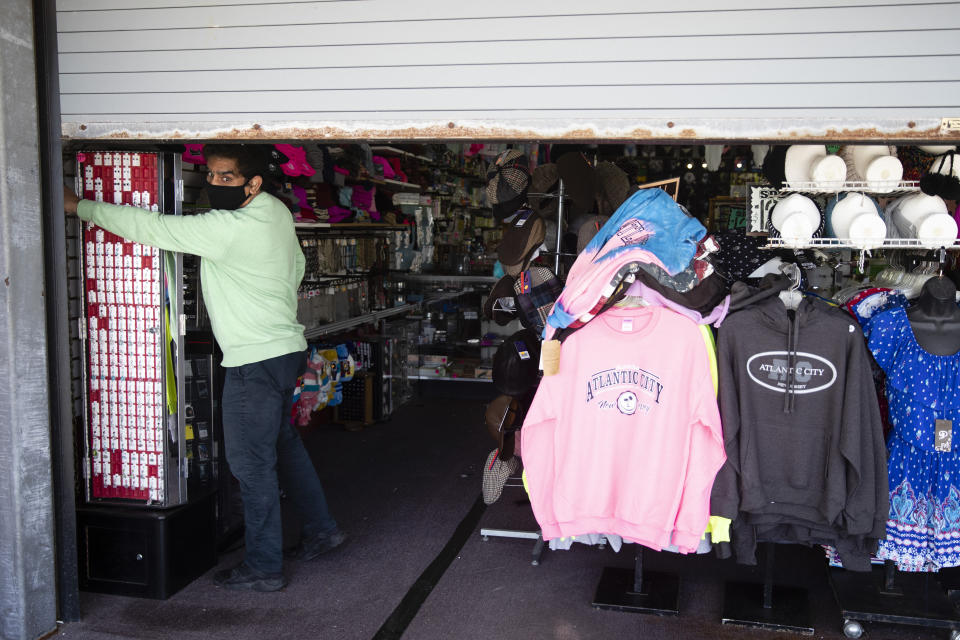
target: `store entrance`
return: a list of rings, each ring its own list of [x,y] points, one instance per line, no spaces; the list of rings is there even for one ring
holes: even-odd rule
[[[636,445],[634,463],[613,458],[621,439],[595,449],[615,420],[591,423],[597,436],[545,455],[543,423],[563,421],[571,397],[637,423],[673,395],[714,405],[725,374],[714,341],[723,338],[725,320],[755,312],[758,298],[783,306],[783,318],[830,317],[883,289],[916,301],[931,278],[953,283],[957,234],[948,150],[920,146],[456,143],[383,144],[289,141],[263,145],[268,191],[288,208],[305,261],[296,314],[309,347],[291,415],[321,477],[332,509],[352,543],[316,563],[287,564],[294,602],[277,606],[341,637],[468,637],[495,629],[494,637],[561,637],[563,629],[585,629],[583,638],[635,633],[638,619],[622,613],[598,615],[591,607],[654,609],[708,638],[722,621],[840,637],[842,625],[828,587],[853,572],[836,554],[855,532],[833,528],[754,529],[755,543],[777,543],[750,554],[717,533],[671,546],[611,515],[602,530],[565,535],[553,501],[543,495],[545,464],[593,462],[574,490],[557,476],[556,495],[573,509],[592,509],[633,480],[657,494],[695,485],[685,457],[657,473],[656,438]],[[223,456],[220,366],[196,258],[184,255],[150,278],[175,282],[173,381],[181,387],[170,460],[209,491],[188,487],[178,505],[125,504],[99,484],[83,487],[82,510],[163,521],[168,507],[202,505],[207,530],[188,515],[189,542],[164,522],[145,534],[147,552],[172,542],[172,558],[192,558],[171,581],[172,564],[129,578],[115,554],[131,551],[122,545],[81,544],[82,566],[108,568],[110,588],[87,581],[85,625],[101,630],[143,624],[123,615],[109,593],[164,598],[149,625],[179,629],[164,612],[203,600],[235,615],[234,602],[210,583],[210,567],[242,556],[239,491]],[[136,206],[122,172],[154,153],[162,160],[150,200],[172,215],[202,215],[209,209],[201,144],[120,147],[107,143],[77,143],[67,151],[69,171],[87,197]],[[808,409],[795,412],[819,388],[837,388],[854,365],[801,349],[814,334],[840,352],[848,337],[796,321],[783,360],[750,351],[742,383],[760,379],[777,397],[783,437],[748,443],[767,459],[790,442]],[[854,623],[892,622],[951,629],[959,625],[953,612],[928,606],[920,614],[844,600],[842,585],[836,591],[844,616]],[[77,388],[80,455],[93,471],[104,446],[93,429],[90,380],[94,357],[89,341],[73,345],[88,374]],[[88,296],[100,294],[95,230],[85,229],[71,237],[87,287],[72,303],[77,322],[102,317]],[[735,455],[718,415],[689,423],[715,427],[714,459],[707,446],[695,466],[711,477],[699,497],[704,519],[714,474]],[[903,592],[955,589],[946,570],[922,580],[905,564],[873,556]],[[846,326],[859,339],[856,372],[870,378],[868,404],[876,395],[862,336],[865,308],[850,307]],[[852,441],[881,436],[859,454],[887,467],[878,407]],[[769,613],[786,602],[783,587],[799,588],[807,610],[800,620],[783,621]],[[867,510],[882,527],[892,496],[877,483]],[[640,345],[664,370],[609,360]],[[743,583],[753,612],[717,615]],[[296,545],[299,519],[284,502],[285,544]],[[107,156],[120,172],[120,189],[102,187]],[[126,490],[123,458],[142,451],[118,445],[119,487]],[[657,585],[674,584],[668,602],[644,600]],[[584,372],[597,362],[584,384],[557,385],[571,371]],[[209,544],[220,553],[211,562],[185,553]],[[235,623],[259,634],[266,621],[239,617]],[[83,520],[109,540],[113,524]],[[602,601],[598,580],[607,594],[613,585],[620,601]],[[609,273],[594,265],[610,264],[632,255]],[[680,579],[657,582],[647,571]],[[572,352],[588,364],[573,370]],[[93,259],[84,246],[92,230]]]

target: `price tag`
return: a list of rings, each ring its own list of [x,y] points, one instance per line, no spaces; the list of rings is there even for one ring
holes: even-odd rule
[[[534,211],[530,210],[526,210],[518,216],[514,224],[517,227],[523,227]]]
[[[517,341],[514,343],[518,354],[521,360],[530,360],[530,355],[525,342],[521,341]]]
[[[951,452],[952,448],[952,420],[947,420],[937,419],[935,422],[935,450],[939,452]]]

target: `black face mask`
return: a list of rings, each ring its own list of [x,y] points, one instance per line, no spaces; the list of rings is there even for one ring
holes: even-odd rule
[[[223,210],[238,210],[248,197],[244,189],[246,184],[239,186],[232,186],[216,185],[207,183],[206,190],[211,208]]]

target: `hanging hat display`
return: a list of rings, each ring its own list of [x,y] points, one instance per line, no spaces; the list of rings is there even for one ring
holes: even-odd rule
[[[539,336],[529,329],[523,329],[506,338],[494,354],[492,375],[494,387],[499,393],[515,397],[522,396],[538,384],[539,378],[540,344]]]
[[[843,159],[836,155],[828,154],[825,145],[792,145],[785,151],[784,170],[785,180],[789,186],[805,183],[812,183],[817,189],[828,189],[842,186],[847,176],[847,166]]]
[[[786,179],[785,172],[785,160],[788,147],[783,145],[778,145],[772,147],[767,153],[763,161],[762,170],[763,175],[770,184],[777,189],[782,188]]]
[[[546,235],[546,227],[542,219],[534,211],[527,209],[519,212],[516,218],[508,224],[500,244],[497,249],[499,260],[507,274],[517,276],[532,259],[532,255],[542,244]]]
[[[928,172],[920,179],[920,187],[925,195],[936,196],[949,200],[955,200],[960,199],[960,178],[958,174],[960,170],[960,162],[955,167],[955,151],[949,151],[933,161]]]
[[[887,233],[887,227],[880,214],[876,201],[861,193],[848,192],[831,198],[825,211],[828,233],[834,237],[845,239],[858,248],[869,249],[882,245]]]
[[[597,176],[595,171],[580,152],[569,152],[564,154],[557,159],[557,164],[559,176],[564,182],[565,192],[569,197],[571,215],[577,215],[593,211],[597,189]]]
[[[597,204],[597,213],[602,216],[611,216],[626,199],[630,191],[630,182],[626,173],[612,162],[600,162],[595,169],[598,181]]]
[[[940,196],[914,192],[896,199],[887,206],[887,215],[895,226],[898,234],[902,237],[919,239],[926,246],[935,247],[952,244],[957,238],[958,226],[954,217],[950,215],[946,204]]]
[[[787,245],[799,245],[807,242],[812,239],[822,223],[821,214],[816,204],[808,197],[798,193],[794,193],[787,196],[779,201],[774,207],[770,217],[770,223]]]
[[[532,209],[538,213],[545,219],[556,218],[559,198],[554,196],[539,194],[552,194],[556,192],[559,175],[558,166],[554,163],[548,163],[537,166],[532,173],[527,201]]]
[[[841,154],[847,165],[847,180],[853,182],[866,182],[869,190],[879,193],[887,193],[897,188],[903,177],[903,165],[896,156],[896,147],[884,145],[847,145],[841,149]]]
[[[527,158],[520,150],[512,149],[502,152],[489,167],[487,173],[486,197],[496,219],[501,220],[517,211],[525,203],[530,181],[530,177]]]
[[[533,331],[538,335],[542,333],[546,320],[556,300],[562,291],[563,285],[550,269],[542,266],[534,266],[522,272],[513,285],[519,318],[523,326]]]
[[[492,288],[483,305],[483,313],[484,317],[492,320],[502,327],[516,317],[516,304],[514,292],[514,276],[504,275]]]

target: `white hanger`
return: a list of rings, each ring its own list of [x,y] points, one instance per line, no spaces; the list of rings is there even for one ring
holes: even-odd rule
[[[785,263],[780,266],[780,270],[784,273],[789,275],[793,280],[792,284],[790,288],[779,293],[779,297],[787,310],[796,310],[803,298],[803,293],[799,290],[801,282],[801,271],[798,265],[791,263]]]

